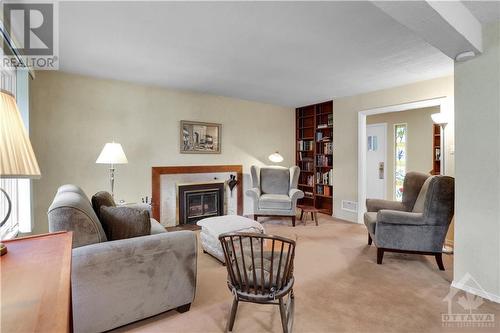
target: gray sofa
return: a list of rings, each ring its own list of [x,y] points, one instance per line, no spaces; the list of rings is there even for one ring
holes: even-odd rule
[[[439,269],[444,270],[442,259],[442,250],[449,225],[454,215],[454,178],[446,176],[430,176],[422,173],[408,172],[404,181],[402,202],[374,199],[366,199],[367,212],[364,216],[364,222],[368,231],[368,244],[374,243],[377,248],[377,263],[382,264],[384,252],[397,252],[422,254],[435,256]]]
[[[158,222],[151,218],[153,235],[112,241],[108,241],[101,224],[94,211],[88,198],[80,188],[74,185],[65,185],[60,187],[48,211],[49,231],[53,232],[65,230],[73,232],[72,272],[71,276],[72,294],[73,328],[75,332],[102,332],[173,309],[183,312],[188,310],[195,296],[197,259],[197,242],[195,234],[190,231],[167,232]]]
[[[277,166],[267,166],[263,167],[251,166],[252,188],[247,190],[246,194],[250,196],[253,200],[254,208],[253,212],[255,221],[260,216],[287,216],[291,217],[293,226],[295,226],[296,210],[297,200],[304,197],[304,193],[301,190],[297,189],[300,170],[297,166],[288,168]]]

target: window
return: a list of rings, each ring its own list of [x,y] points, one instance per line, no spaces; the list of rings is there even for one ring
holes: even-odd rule
[[[0,229],[0,239],[8,239],[16,236],[18,232],[27,233],[31,232],[31,183],[29,179],[0,179],[0,187],[8,193],[12,203],[12,210],[8,222]],[[26,128],[29,129],[29,106],[28,83],[29,74],[27,70],[7,68],[3,67],[0,72],[0,88],[10,92],[14,94]],[[6,197],[0,194],[0,219],[5,218],[7,211],[7,202]]]
[[[403,191],[403,186],[404,180],[406,173],[407,149],[406,145],[407,141],[407,124],[394,124],[395,151],[395,157],[394,174],[395,172],[394,181],[394,199],[398,201],[402,201]]]

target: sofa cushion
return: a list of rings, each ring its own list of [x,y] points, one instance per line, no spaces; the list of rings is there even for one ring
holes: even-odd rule
[[[116,240],[136,237],[150,235],[151,233],[151,221],[148,212],[126,207],[111,207],[101,206],[100,210],[101,222],[108,238],[111,241]]]
[[[290,188],[290,171],[288,168],[280,167],[264,167],[260,169],[260,176],[261,192],[264,194],[277,194],[288,195]]]
[[[100,210],[101,206],[112,207],[116,206],[116,205],[112,196],[109,192],[105,191],[100,191],[93,195],[91,199],[92,205],[95,212],[98,218],[100,218]]]
[[[283,194],[262,194],[259,199],[259,209],[271,209],[286,210],[290,210],[292,206],[291,198],[287,195]]]
[[[371,235],[374,235],[375,233],[377,218],[377,212],[366,212],[364,215],[364,222],[368,230]]]
[[[429,185],[431,181],[434,177],[430,177],[426,179],[426,180],[422,186],[422,187],[418,195],[413,208],[412,212],[418,213],[422,213],[424,210],[426,196],[428,191]]]

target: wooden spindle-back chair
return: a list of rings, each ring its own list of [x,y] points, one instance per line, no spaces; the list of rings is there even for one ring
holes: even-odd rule
[[[228,275],[227,283],[234,296],[232,307],[226,329],[232,331],[239,301],[248,302],[279,305],[283,331],[286,333],[291,332],[293,321],[294,300],[293,289],[294,280],[293,273],[293,266],[295,251],[295,241],[286,238],[269,235],[253,233],[227,233],[219,236],[224,254]],[[287,294],[288,298],[285,303]]]

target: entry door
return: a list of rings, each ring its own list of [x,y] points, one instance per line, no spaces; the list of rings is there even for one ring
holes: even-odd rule
[[[387,143],[386,144],[387,127],[387,123],[381,123],[377,124],[373,124],[367,125],[367,154],[366,158],[367,164],[367,198],[382,199],[386,199],[386,191]]]

